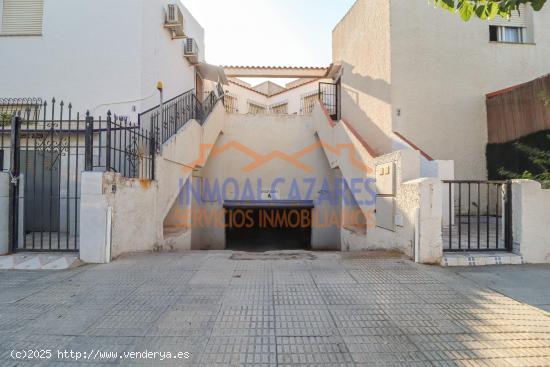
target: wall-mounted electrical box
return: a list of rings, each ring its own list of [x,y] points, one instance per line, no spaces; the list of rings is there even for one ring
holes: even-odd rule
[[[389,196],[393,196],[396,194],[395,191],[396,180],[395,175],[395,165],[394,161],[389,163],[381,164],[376,166],[376,186],[378,195]]]

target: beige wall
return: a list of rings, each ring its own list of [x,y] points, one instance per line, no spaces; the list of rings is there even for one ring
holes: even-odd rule
[[[319,82],[333,82],[329,79],[320,79],[288,90],[284,92],[276,94],[270,97],[254,91],[249,88],[245,88],[235,83],[230,83],[226,86],[224,86],[224,90],[232,96],[237,98],[238,113],[243,114],[248,114],[248,102],[249,100],[268,107],[286,102],[288,105],[288,114],[301,114],[301,100],[304,95],[309,95],[312,93],[317,93],[319,89]]]
[[[535,78],[550,72],[550,7],[546,6],[542,12],[534,12],[533,26],[535,44],[506,44],[489,42],[489,23],[475,19],[465,23],[458,16],[436,8],[423,1],[395,0],[359,0],[333,31],[333,61],[343,63],[343,114],[369,144],[382,154],[397,149],[388,144],[393,140],[392,131],[398,131],[436,159],[456,161],[456,178],[486,178],[485,149],[487,138],[485,94]]]
[[[391,111],[390,90],[391,86],[390,33],[390,8],[388,0],[358,0],[333,31],[333,62],[342,64],[343,68],[342,77],[342,115],[370,144],[378,153],[389,153],[391,146],[388,136],[391,132]]]
[[[303,200],[309,189],[308,185],[303,183],[305,179],[315,179],[311,200],[318,200],[324,179],[332,184],[338,173],[331,169],[321,146],[311,149],[298,160],[312,169],[308,172],[283,159],[275,158],[249,171],[243,170],[255,160],[236,146],[244,147],[262,156],[275,152],[291,155],[318,143],[313,131],[313,122],[311,116],[287,115],[264,115],[260,116],[233,114],[229,114],[220,136],[214,148],[218,150],[227,149],[224,154],[211,154],[205,166],[197,175],[205,182],[213,184],[217,179],[221,186],[230,178],[235,179],[238,183],[240,193],[234,198],[235,191],[227,190],[229,199],[237,199],[241,196],[247,179],[251,181],[256,201],[257,181],[261,178],[261,190],[269,190],[276,179],[281,178],[286,180],[276,185],[277,191],[273,197],[283,200],[289,200],[292,181],[295,179],[299,186],[300,195]],[[223,249],[225,245],[225,229],[218,226],[199,228],[193,225],[193,249]],[[336,250],[340,249],[339,226],[319,226],[312,229],[312,249]],[[339,210],[339,205],[332,206],[324,199],[315,209],[321,212]],[[223,202],[217,201],[205,204],[205,209],[219,213],[223,208]],[[334,195],[334,185],[331,185],[329,195]]]
[[[485,149],[487,137],[485,94],[533,79],[550,71],[550,9],[547,5],[541,13],[534,13],[534,35],[536,44],[515,44],[489,43],[488,23],[474,18],[466,23],[457,16],[422,2],[402,0],[391,0],[392,83],[391,96],[393,108],[392,115],[394,128],[437,159],[455,159],[456,178],[486,178]],[[397,116],[396,110],[401,109],[401,116]]]
[[[513,216],[512,220],[514,247],[514,252],[518,253],[522,256],[525,263],[550,263],[550,237],[548,234],[548,218],[550,215],[550,190],[543,190],[540,183],[529,180],[514,180],[512,186],[512,208]]]

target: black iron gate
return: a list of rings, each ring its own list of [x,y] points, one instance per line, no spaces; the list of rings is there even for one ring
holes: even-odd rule
[[[465,180],[454,180],[445,182],[445,191],[444,196],[446,209],[444,213],[443,224],[443,249],[447,252],[474,251],[513,251],[512,224],[512,193],[510,181],[487,181]]]
[[[135,124],[108,112],[105,119],[74,113],[71,104],[66,105],[53,99],[47,103],[37,99],[0,99],[0,148],[3,171],[9,172],[9,226],[11,251],[62,252],[75,252],[79,250],[80,204],[80,184],[82,171],[114,171],[127,178],[154,179],[155,138],[153,134]]]
[[[79,114],[73,115],[71,105],[66,106],[63,102],[57,103],[54,98],[50,103],[39,100],[25,100],[24,103],[4,104],[3,108],[11,115],[8,126],[10,130],[9,152],[10,160],[9,168],[10,176],[10,222],[9,227],[11,248],[12,252],[29,251],[67,252],[78,251],[79,216],[80,204],[80,176],[84,158],[84,140],[79,131],[85,126]],[[2,145],[7,146],[3,140]]]

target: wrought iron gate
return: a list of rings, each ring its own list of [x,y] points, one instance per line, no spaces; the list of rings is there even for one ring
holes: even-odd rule
[[[155,136],[139,126],[109,113],[105,119],[74,113],[71,104],[66,105],[53,99],[47,103],[37,99],[0,99],[0,149],[2,161],[2,170],[9,172],[10,181],[9,206],[9,227],[11,251],[64,252],[79,251],[80,201],[80,190],[81,172],[86,171],[115,172],[127,178],[154,179]]]
[[[445,205],[443,224],[443,235],[444,251],[449,252],[472,251],[513,251],[512,224],[512,196],[511,183],[507,181],[489,181],[455,180],[453,181],[445,181],[445,191],[444,195]]]
[[[79,114],[73,115],[71,105],[65,106],[64,102],[56,103],[55,99],[48,103],[35,98],[18,103],[3,104],[5,110],[9,109],[10,119],[8,124],[4,123],[3,128],[9,127],[10,133],[9,148],[4,140],[6,135],[2,133],[2,147],[9,149],[10,160],[9,168],[10,176],[10,222],[9,226],[11,247],[11,251],[60,251],[65,252],[78,251],[79,216],[80,202],[80,172],[84,164],[84,139],[82,133],[85,125]]]

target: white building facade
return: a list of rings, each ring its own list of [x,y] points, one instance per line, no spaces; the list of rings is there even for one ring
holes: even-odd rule
[[[87,0],[77,2],[66,0],[1,0],[0,5],[0,67],[2,78],[0,85],[0,96],[15,98],[52,98],[72,103],[74,111],[83,112],[89,110],[94,115],[104,115],[109,108],[135,121],[139,113],[159,104],[159,96],[156,88],[158,80],[164,83],[164,98],[168,99],[196,87],[197,75],[194,64],[204,61],[204,30],[181,3],[162,0]],[[182,23],[177,35],[166,25],[168,4],[178,4],[177,16]],[[185,37],[193,39],[196,44],[197,54],[195,62],[184,56]]]
[[[455,159],[457,179],[487,178],[485,163],[485,146],[487,142],[487,125],[485,94],[534,79],[550,72],[550,9],[547,5],[539,13],[523,8],[520,16],[515,13],[510,21],[498,18],[492,21],[482,21],[474,17],[468,22],[462,21],[459,16],[421,2],[398,0],[358,0],[333,31],[333,62],[342,64],[342,114],[380,154],[394,150],[394,132],[398,132],[412,141],[436,159]]]

